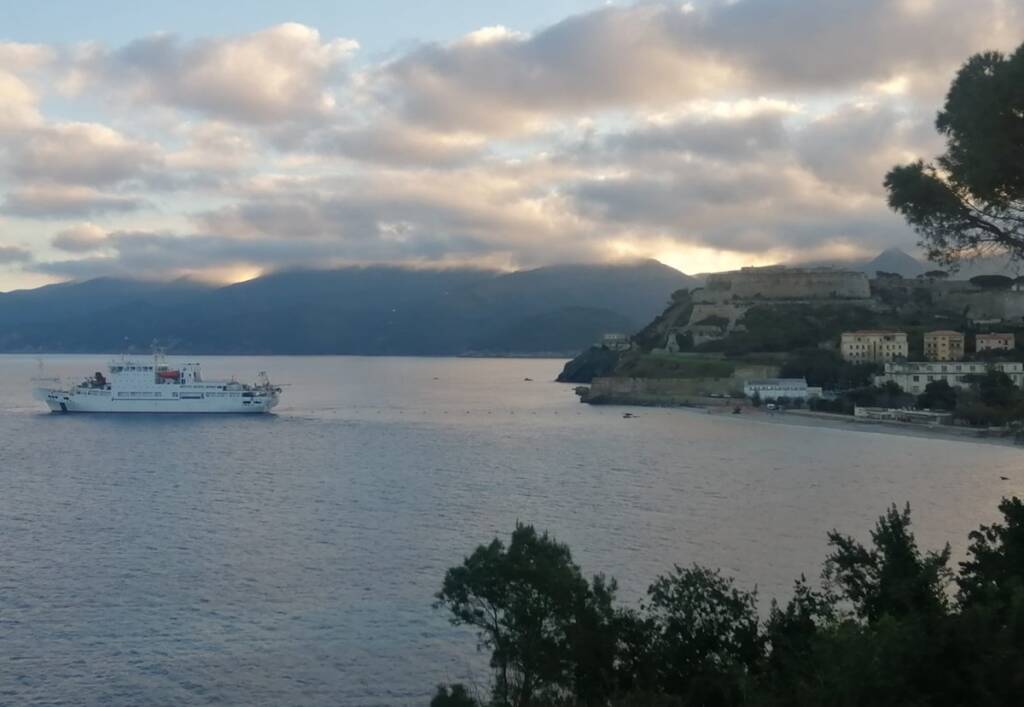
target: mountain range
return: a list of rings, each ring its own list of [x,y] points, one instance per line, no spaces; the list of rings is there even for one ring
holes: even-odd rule
[[[916,259],[901,249],[893,247],[885,250],[873,259],[865,261],[830,261],[812,264],[847,268],[865,273],[874,278],[879,271],[898,274],[906,278],[913,278],[925,272],[935,270],[950,270],[934,264]],[[956,280],[967,280],[978,275],[1003,275],[1015,277],[1021,274],[1021,264],[1013,261],[1009,257],[994,255],[962,261],[956,271],[950,273],[950,278]]]
[[[214,286],[190,280],[156,282],[103,278],[0,294],[0,352],[96,352],[147,351],[155,339],[171,353],[222,354],[491,355],[555,353],[574,353],[598,340],[604,332],[634,332],[663,309],[673,290],[695,286],[696,280],[656,261],[649,260],[625,264],[553,266],[509,273],[471,268],[420,270],[385,266],[283,271],[229,286]]]

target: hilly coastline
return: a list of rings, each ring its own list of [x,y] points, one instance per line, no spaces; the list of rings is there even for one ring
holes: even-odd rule
[[[623,264],[552,266],[510,273],[474,268],[419,270],[390,267],[357,267],[329,270],[295,270],[279,272],[222,288],[189,280],[154,282],[104,278],[0,294],[0,352],[98,352],[147,351],[155,339],[171,353],[224,354],[483,355],[527,355],[575,353],[610,331],[634,332],[665,306],[672,291],[692,286],[695,280],[654,260]]]

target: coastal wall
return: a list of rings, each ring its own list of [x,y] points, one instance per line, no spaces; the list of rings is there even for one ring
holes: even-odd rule
[[[740,365],[731,377],[721,378],[656,378],[602,377],[594,378],[587,392],[581,396],[582,401],[595,404],[684,405],[693,403],[695,398],[702,398],[712,394],[726,396],[734,394],[742,396],[744,382],[754,379],[777,377],[779,369],[776,365]]]

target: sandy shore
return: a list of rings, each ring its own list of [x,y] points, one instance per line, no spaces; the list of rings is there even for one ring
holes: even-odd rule
[[[980,436],[978,430],[951,426],[930,426],[907,423],[869,421],[855,418],[851,416],[814,412],[803,410],[791,410],[784,412],[774,412],[751,408],[744,408],[742,414],[735,417],[768,424],[796,425],[810,427],[851,430],[884,434],[937,439],[1012,447],[1021,447],[1010,437]],[[722,409],[706,408],[707,413],[726,416],[731,414],[731,409]]]

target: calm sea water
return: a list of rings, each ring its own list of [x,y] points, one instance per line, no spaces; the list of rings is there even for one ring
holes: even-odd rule
[[[29,397],[35,357],[0,356],[0,704],[267,705],[424,705],[437,681],[486,680],[485,662],[468,630],[453,628],[431,604],[444,572],[480,543],[510,531],[517,519],[548,529],[570,545],[584,570],[618,577],[624,600],[635,601],[655,575],[677,564],[702,563],[722,568],[767,597],[784,597],[797,574],[818,575],[827,533],[833,527],[862,536],[890,502],[911,502],[921,543],[929,548],[949,539],[962,554],[967,531],[994,518],[1001,495],[1024,492],[1024,451],[969,443],[767,424],[733,416],[715,417],[690,411],[642,409],[629,421],[618,408],[581,406],[569,387],[550,383],[561,361],[380,358],[204,358],[207,377],[266,371],[289,386],[274,417],[48,415]],[[49,373],[84,375],[103,368],[103,356],[46,357]]]

